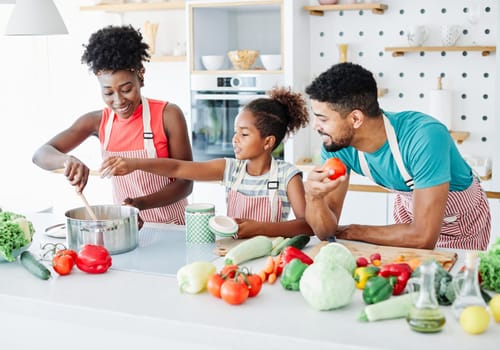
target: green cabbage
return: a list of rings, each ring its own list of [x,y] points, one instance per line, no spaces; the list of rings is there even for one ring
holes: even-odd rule
[[[26,219],[23,215],[5,211],[1,211],[0,214],[0,260],[5,260],[11,262],[16,260],[13,252],[29,244],[32,240],[34,229],[32,223]]]
[[[300,280],[299,287],[301,294],[310,306],[317,310],[329,310],[339,308],[349,304],[352,300],[355,289],[355,284],[351,274],[342,267],[338,265],[330,265],[326,263],[321,263],[315,262],[307,267]]]
[[[332,242],[322,247],[314,259],[314,263],[319,262],[324,263],[330,266],[338,265],[341,266],[352,276],[356,267],[356,262],[355,258],[348,248],[341,244],[336,242]]]

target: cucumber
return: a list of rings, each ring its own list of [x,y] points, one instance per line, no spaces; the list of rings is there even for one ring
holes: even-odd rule
[[[371,322],[381,320],[393,319],[406,317],[408,315],[410,308],[412,304],[412,298],[416,297],[416,292],[414,293],[410,293],[397,296],[393,296],[386,300],[373,304],[367,305],[358,317],[358,321],[367,322]]]
[[[48,280],[51,276],[50,272],[43,264],[39,262],[33,254],[29,251],[25,251],[21,254],[20,258],[22,265],[30,272],[37,277],[43,280]]]
[[[280,243],[273,247],[271,254],[272,256],[276,256],[280,254],[284,247],[287,245],[288,241],[290,241],[291,238],[284,238]]]
[[[237,265],[247,261],[268,255],[270,255],[272,248],[272,243],[271,239],[265,236],[256,236],[243,242],[229,250],[225,257],[225,264],[228,265],[232,264]]]
[[[273,239],[272,240],[272,249],[276,248],[275,247],[283,242],[285,238],[281,236],[279,236]]]

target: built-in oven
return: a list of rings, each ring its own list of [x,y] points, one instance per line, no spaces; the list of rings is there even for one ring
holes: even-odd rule
[[[266,92],[276,86],[282,85],[282,75],[277,74],[245,75],[231,74],[217,75],[202,74],[191,76],[191,106],[190,125],[194,160],[200,161],[224,157],[234,157],[232,142],[234,131],[234,121],[238,114],[247,103],[256,98],[267,97]],[[283,154],[279,152],[275,155],[281,159]]]

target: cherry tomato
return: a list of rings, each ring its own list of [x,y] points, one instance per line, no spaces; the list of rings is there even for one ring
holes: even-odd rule
[[[237,280],[232,280],[230,279],[225,281],[222,285],[220,290],[221,298],[228,303],[232,305],[237,305],[241,304],[246,301],[249,295],[249,290],[245,284]]]
[[[239,269],[239,267],[240,266],[231,264],[232,265],[226,265],[221,269],[220,273],[223,278],[234,278],[236,273]]]
[[[370,260],[373,265],[373,262],[377,260],[380,261],[381,261],[381,255],[378,253],[374,253],[370,255]]]
[[[343,162],[338,158],[330,158],[323,164],[323,169],[334,173],[330,175],[329,174],[329,179],[334,180],[346,174],[347,170],[347,169]]]
[[[357,268],[358,267],[364,267],[368,266],[369,262],[368,261],[365,257],[358,257],[356,261]]]
[[[221,293],[220,293],[222,285],[225,281],[220,274],[216,273],[215,273],[208,279],[207,284],[207,289],[210,294],[218,298],[221,298]]]
[[[75,260],[73,259],[71,255],[55,255],[52,260],[52,264],[55,271],[60,275],[66,275],[70,274],[75,264]]]
[[[263,282],[261,277],[257,274],[247,274],[245,280],[245,275],[241,273],[238,277],[239,281],[246,284],[248,289],[249,289],[249,297],[255,297],[260,291],[262,287]]]

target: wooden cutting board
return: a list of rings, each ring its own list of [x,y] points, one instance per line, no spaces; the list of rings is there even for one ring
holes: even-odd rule
[[[416,258],[420,259],[422,262],[430,258],[433,258],[442,265],[446,271],[450,271],[457,260],[458,256],[456,252],[442,251],[421,249],[398,247],[384,246],[352,241],[340,240],[337,242],[342,244],[349,249],[356,258],[362,256],[369,260],[370,255],[374,253],[379,253],[381,256],[381,265],[393,262],[400,256],[403,255],[405,260],[410,260]],[[317,244],[308,251],[308,253],[312,258],[318,253],[321,248],[330,242],[322,241]]]
[[[380,253],[382,260],[382,264],[393,262],[401,255],[405,257],[405,260],[410,260],[416,258],[420,259],[422,262],[429,258],[433,258],[441,264],[446,271],[450,271],[457,259],[457,253],[453,252],[421,249],[397,247],[383,246],[353,241],[339,240],[338,242],[347,247],[355,257],[363,256],[369,259],[369,256],[374,253]],[[218,256],[223,256],[232,248],[246,240],[240,239],[236,240],[231,238],[224,238],[216,241],[216,247],[214,251]],[[314,258],[314,257],[322,247],[330,242],[322,241],[308,249],[307,247],[305,250],[307,254]]]

